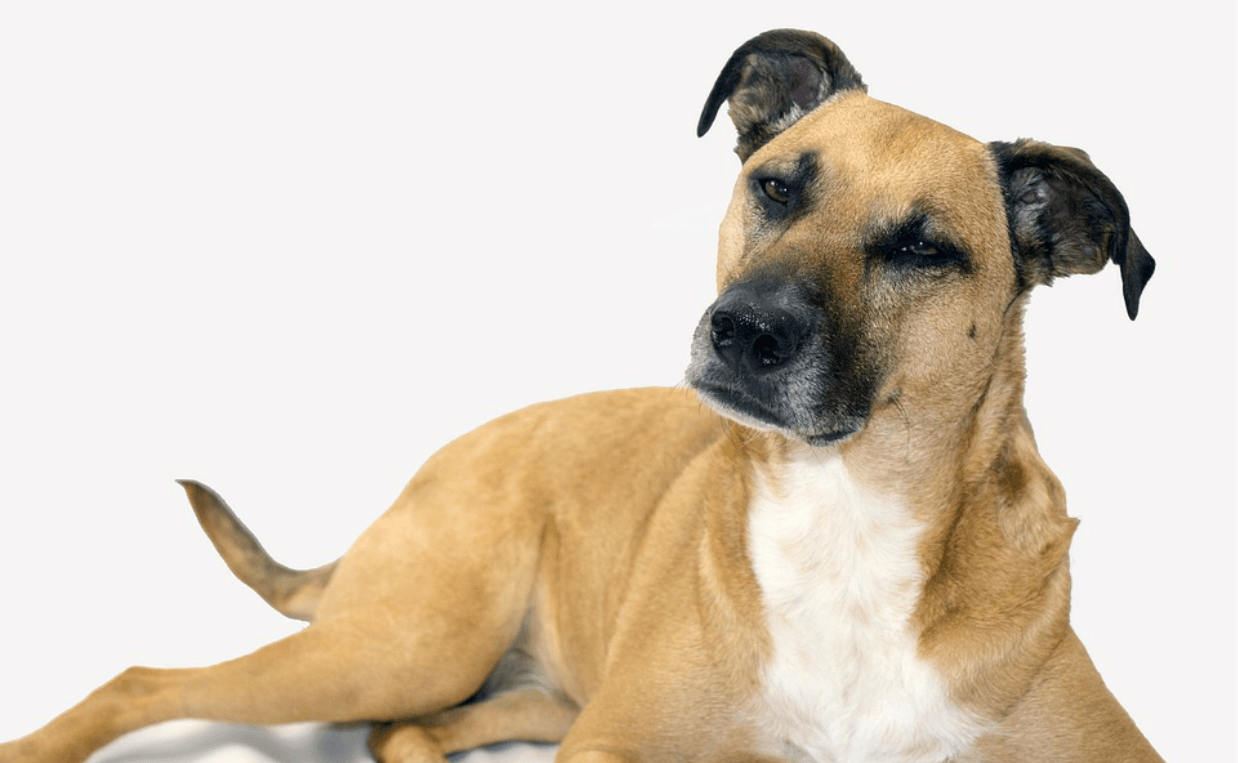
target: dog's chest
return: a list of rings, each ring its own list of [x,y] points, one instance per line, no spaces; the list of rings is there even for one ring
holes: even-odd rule
[[[917,654],[917,638],[909,623],[923,584],[917,549],[922,528],[900,503],[873,495],[855,484],[838,458],[793,463],[774,486],[759,480],[749,520],[750,546],[757,579],[761,587],[773,650],[763,675],[763,691],[757,713],[768,734],[796,758],[826,763],[926,763],[944,760],[969,745],[980,729],[973,716],[949,702],[943,678]]]

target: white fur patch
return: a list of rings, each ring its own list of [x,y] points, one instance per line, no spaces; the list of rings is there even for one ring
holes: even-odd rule
[[[855,483],[839,456],[815,450],[788,466],[779,485],[769,485],[759,478],[749,521],[750,544],[756,576],[761,586],[773,645],[773,657],[765,669],[762,705],[756,712],[771,734],[805,759],[822,763],[940,763],[966,748],[983,729],[978,717],[950,703],[942,677],[917,654],[917,638],[909,625],[923,582],[916,549],[922,528],[899,501],[874,495]]]

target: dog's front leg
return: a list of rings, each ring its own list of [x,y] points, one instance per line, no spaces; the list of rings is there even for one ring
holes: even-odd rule
[[[785,759],[765,751],[741,715],[728,705],[715,705],[706,692],[698,691],[669,698],[631,695],[634,702],[608,702],[606,697],[596,699],[585,707],[561,745],[555,763],[643,763],[655,761],[676,761],[680,763],[786,763]]]
[[[636,763],[646,761],[674,760],[679,761],[708,761],[708,763],[787,763],[784,759],[744,751],[716,752],[700,756],[691,756],[672,753],[668,755],[656,746],[650,750],[622,752],[613,751],[581,750],[574,752],[561,752],[556,758],[556,763]]]
[[[619,720],[627,716],[621,707],[613,707],[609,697],[604,693],[585,706],[561,744],[556,759],[556,763],[636,763],[646,758],[649,750],[653,748],[644,737],[652,724],[629,723]]]

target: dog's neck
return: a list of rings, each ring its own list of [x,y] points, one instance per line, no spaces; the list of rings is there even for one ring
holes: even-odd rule
[[[882,506],[900,508],[917,529],[918,590],[910,622],[919,639],[921,653],[954,678],[951,692],[983,715],[1000,715],[1025,691],[1033,666],[1041,663],[1066,634],[1069,603],[1068,548],[1076,523],[1067,517],[1062,486],[1040,458],[1022,402],[1024,369],[1022,332],[1015,319],[995,356],[991,373],[978,388],[949,401],[923,401],[892,395],[876,409],[867,429],[836,448],[818,449],[769,433],[750,433],[745,443],[755,465],[755,483],[761,490],[795,490],[819,464],[822,485],[837,484],[839,473]],[[1002,622],[1020,624],[1004,630],[1008,638],[983,627],[999,615]],[[823,488],[820,501],[839,501],[844,497]]]

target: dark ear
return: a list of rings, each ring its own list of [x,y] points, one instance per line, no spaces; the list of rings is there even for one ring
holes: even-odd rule
[[[860,77],[842,52],[829,40],[815,33],[795,30],[773,30],[760,35],[747,42],[734,52],[717,79],[705,105],[698,123],[697,134],[702,137],[711,126],[723,101],[730,101],[729,112],[739,134],[736,150],[742,161],[834,93],[846,89],[867,89]]]
[[[1120,267],[1127,313],[1132,320],[1136,317],[1143,289],[1153,273],[1156,264],[1130,227],[1129,213],[1123,197],[1109,179],[1093,165],[1085,151],[1023,139],[1012,143],[999,142],[990,144],[998,166],[1006,202],[1017,263],[1022,281],[1028,285],[1051,283],[1054,277],[1097,272],[1110,260]]]

